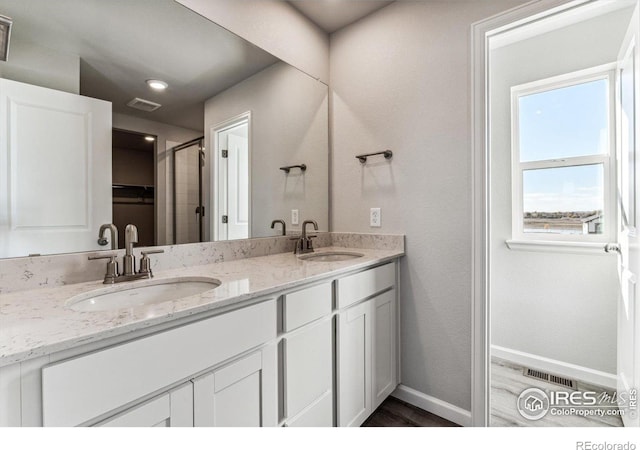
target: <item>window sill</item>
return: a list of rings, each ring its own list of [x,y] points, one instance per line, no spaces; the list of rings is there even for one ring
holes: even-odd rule
[[[551,241],[537,241],[515,240],[506,240],[507,247],[512,250],[523,251],[545,252],[556,253],[590,254],[595,255],[616,255],[616,253],[606,253],[604,250],[605,243],[583,242]]]

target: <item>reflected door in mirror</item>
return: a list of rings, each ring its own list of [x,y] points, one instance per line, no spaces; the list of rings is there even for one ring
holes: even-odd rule
[[[219,174],[218,193],[217,197],[219,202],[219,225],[218,240],[244,239],[250,237],[249,222],[249,206],[250,202],[249,193],[249,175],[250,171],[249,164],[249,116],[244,114],[241,118],[217,132],[218,148]]]
[[[0,194],[0,257],[10,257],[103,249],[97,242],[100,224],[111,223],[111,103],[81,96],[4,79],[0,79]]]

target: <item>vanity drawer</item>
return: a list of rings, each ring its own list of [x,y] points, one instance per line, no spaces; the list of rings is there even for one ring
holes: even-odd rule
[[[73,426],[81,424],[189,377],[275,338],[277,334],[276,323],[277,312],[275,299],[173,329],[83,356],[53,364],[43,369],[43,426]]]
[[[288,332],[331,313],[332,307],[332,287],[330,282],[329,282],[284,295],[284,320],[283,327],[285,332]]]
[[[395,279],[396,271],[394,262],[355,274],[337,280],[337,307],[340,309],[355,303],[363,299],[376,294],[395,285]]]

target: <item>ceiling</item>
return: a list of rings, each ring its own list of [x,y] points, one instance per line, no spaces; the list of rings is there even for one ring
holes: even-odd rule
[[[288,2],[322,29],[329,34],[334,32],[394,2],[392,1],[368,0],[293,0]]]
[[[114,112],[121,113],[200,131],[203,127],[204,101],[278,61],[278,59],[179,4],[172,0],[0,0],[0,13],[13,18],[12,40],[22,40],[63,53],[80,55],[80,94],[111,101]],[[142,112],[125,106],[135,96],[164,105],[154,112]],[[161,79],[168,83],[169,87],[165,92],[153,92],[144,82],[148,79]]]
[[[12,40],[26,42],[67,54],[78,55],[80,59],[80,94],[112,102],[114,113],[120,113],[200,131],[203,129],[204,101],[278,61],[275,57],[231,33],[172,0],[0,0],[0,13],[13,18]],[[327,32],[331,33],[393,2],[391,1],[367,0],[296,0],[288,2]],[[154,112],[142,112],[125,105],[136,96],[163,105]],[[165,92],[152,91],[144,82],[148,79],[161,79],[168,83],[169,87]]]

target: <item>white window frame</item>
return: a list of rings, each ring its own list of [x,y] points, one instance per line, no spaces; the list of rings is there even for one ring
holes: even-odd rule
[[[537,246],[543,249],[553,247],[562,251],[570,247],[593,247],[610,241],[616,230],[616,221],[615,189],[616,183],[615,148],[616,143],[615,122],[615,63],[612,63],[511,87],[512,187],[512,239],[506,242],[511,249],[525,249],[529,245]],[[603,79],[608,80],[608,149],[604,154],[525,162],[520,162],[519,135],[519,97]],[[602,164],[604,173],[604,233],[600,234],[577,235],[546,233],[524,233],[523,188],[523,174],[525,170],[569,167]]]

